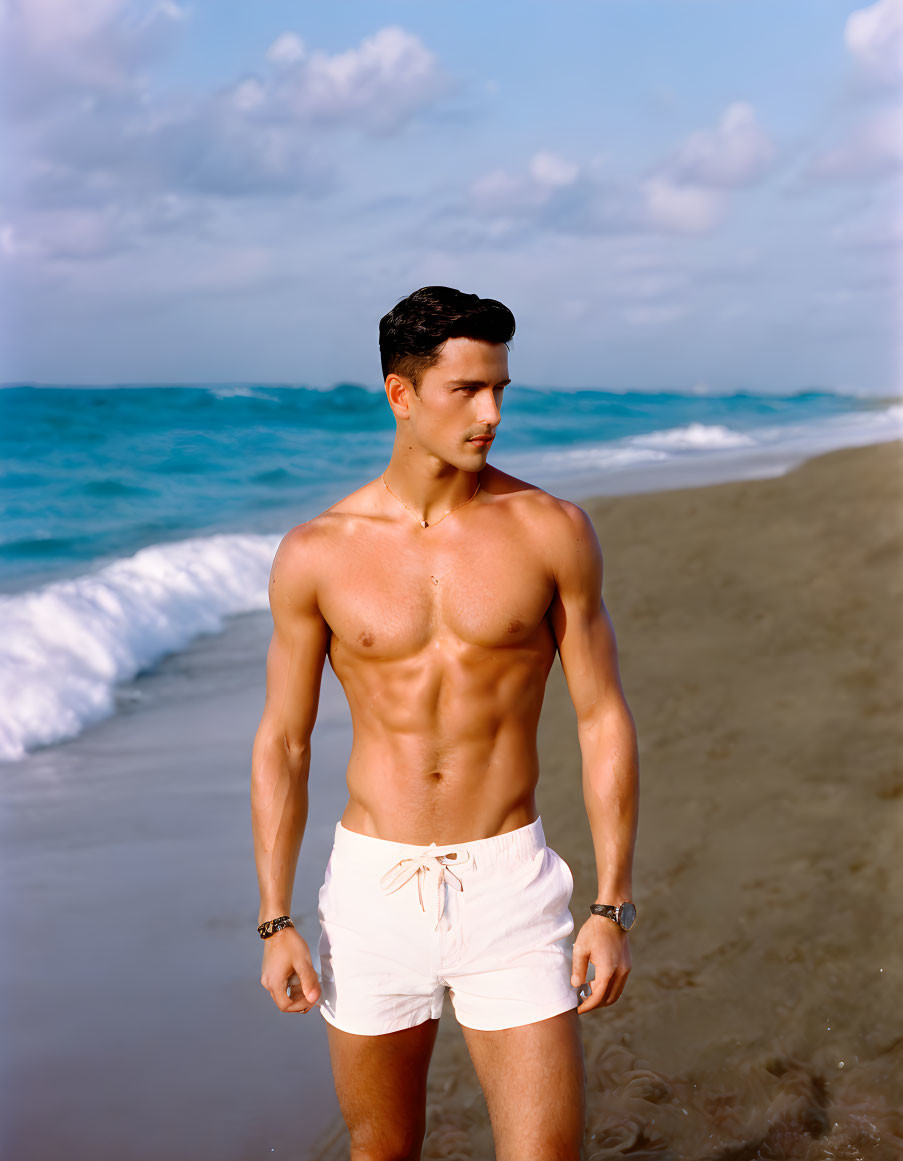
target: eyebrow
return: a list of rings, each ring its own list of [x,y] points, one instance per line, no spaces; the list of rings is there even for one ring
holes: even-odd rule
[[[478,380],[457,379],[448,381],[446,385],[451,386],[480,387],[490,385],[488,381]],[[499,382],[493,385],[501,387],[509,385],[511,382],[510,378]]]

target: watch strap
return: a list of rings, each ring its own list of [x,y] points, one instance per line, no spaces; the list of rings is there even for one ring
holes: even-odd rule
[[[280,930],[286,927],[294,927],[292,919],[287,915],[283,915],[259,925],[257,929],[261,939],[265,939],[270,937]]]
[[[618,907],[615,905],[608,905],[595,903],[590,906],[590,913],[606,917],[618,923]]]

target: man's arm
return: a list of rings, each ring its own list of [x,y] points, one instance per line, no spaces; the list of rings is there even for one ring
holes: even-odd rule
[[[252,751],[251,812],[260,900],[258,924],[290,912],[295,871],[308,813],[308,781],[310,765],[310,740],[316,716],[329,631],[318,609],[312,564],[315,534],[304,524],[288,532],[278,547],[269,578],[269,599],[275,628],[267,655],[266,701]],[[307,944],[294,928],[285,928],[264,941],[262,983],[282,1011],[306,1011],[318,997],[320,989]],[[305,996],[288,1002],[286,984],[294,971],[300,978]]]
[[[596,903],[616,904],[632,899],[632,865],[638,818],[639,767],[635,724],[621,687],[614,631],[602,598],[603,559],[598,539],[589,517],[576,505],[562,501],[564,517],[554,538],[556,593],[550,612],[562,666],[576,713],[582,764],[583,794],[594,846],[597,875]],[[631,965],[627,933],[606,917],[589,916],[575,939],[572,983],[583,984],[590,960],[598,973],[590,997],[579,1006],[580,1013],[616,1000],[623,989]]]

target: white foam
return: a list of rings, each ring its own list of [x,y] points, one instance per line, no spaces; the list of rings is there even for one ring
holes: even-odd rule
[[[617,441],[589,443],[561,450],[496,456],[496,464],[541,486],[572,496],[655,490],[738,479],[752,479],[782,474],[806,459],[837,448],[860,446],[903,438],[903,404],[894,404],[882,409],[855,411],[804,423],[766,425],[741,432],[726,426],[696,423],[632,436]]]
[[[627,442],[636,447],[660,448],[666,450],[698,450],[720,448],[732,448],[754,446],[757,441],[750,436],[722,425],[707,425],[696,422],[692,422],[686,426],[648,433],[630,438]]]
[[[268,392],[262,386],[240,385],[226,385],[210,387],[210,392],[214,397],[222,399],[238,397],[243,397],[266,401],[278,402],[278,397]]]
[[[169,653],[182,649],[198,634],[219,632],[227,615],[267,608],[267,577],[280,536],[223,534],[149,547],[91,573],[0,599],[0,760],[16,760],[33,748],[77,735],[85,725],[111,715],[115,708],[114,687]]]

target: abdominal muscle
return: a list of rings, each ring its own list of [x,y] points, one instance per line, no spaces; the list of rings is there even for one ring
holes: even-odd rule
[[[388,840],[423,845],[462,842],[484,838],[530,824],[537,816],[534,794],[539,775],[536,734],[546,681],[555,653],[554,639],[546,622],[517,647],[485,649],[470,645],[453,636],[436,638],[411,657],[380,660],[362,657],[333,638],[329,656],[350,705],[354,738],[347,774],[349,800],[340,821],[350,830]]]

